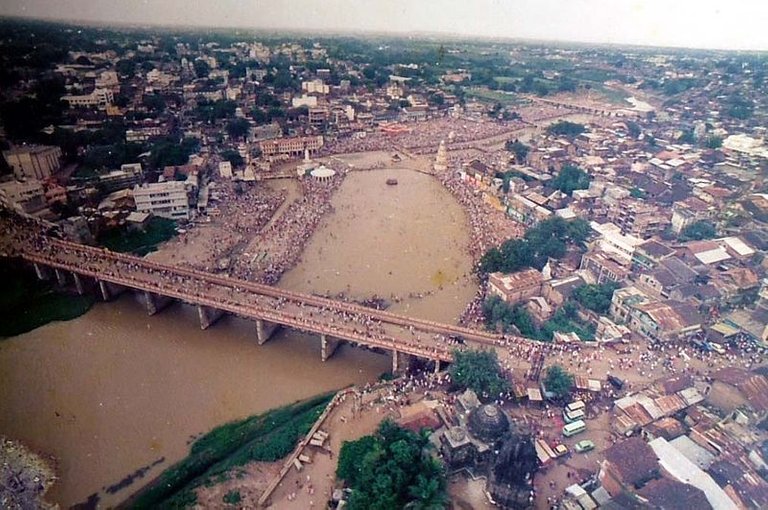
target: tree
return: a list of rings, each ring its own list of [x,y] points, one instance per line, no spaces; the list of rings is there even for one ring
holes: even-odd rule
[[[238,139],[243,138],[247,135],[250,125],[246,119],[241,118],[237,118],[228,122],[226,129],[230,137]]]
[[[495,397],[508,389],[508,383],[502,374],[495,351],[474,350],[462,351],[455,350],[454,355],[454,362],[449,369],[453,382],[460,387],[472,389],[478,396],[488,398]]]
[[[578,167],[571,165],[565,165],[555,178],[551,181],[551,185],[569,196],[576,190],[589,188],[590,178],[588,174]]]
[[[232,150],[228,150],[221,153],[222,159],[229,161],[234,168],[241,168],[244,164],[244,160],[242,156],[236,151]]]
[[[558,122],[549,126],[545,131],[549,134],[557,136],[565,136],[570,138],[574,138],[586,131],[586,127],[582,124],[566,121],[558,121]]]
[[[543,268],[549,258],[562,258],[567,251],[567,245],[582,246],[591,231],[588,221],[581,219],[576,219],[569,221],[559,217],[555,217],[541,222],[533,228],[529,229],[523,239],[510,239],[506,241],[499,247],[489,249],[481,258],[477,269],[479,273],[498,272],[511,273],[528,267]]]
[[[210,66],[206,61],[202,60],[194,60],[193,66],[195,73],[198,78],[207,78],[210,72]]]
[[[600,314],[605,314],[609,311],[613,294],[615,290],[620,286],[615,282],[609,282],[604,284],[589,284],[578,287],[573,291],[573,298],[580,304],[586,308]]]
[[[574,385],[574,376],[566,371],[559,365],[551,365],[546,371],[546,375],[544,381],[544,385],[547,391],[554,393],[557,398],[563,398],[569,395]]]
[[[716,235],[716,230],[713,224],[705,220],[700,220],[684,228],[681,233],[678,239],[682,242],[710,239],[714,238]]]
[[[722,147],[723,139],[721,136],[712,135],[707,137],[704,141],[704,146],[710,149],[717,149]]]
[[[159,113],[165,110],[166,106],[165,99],[161,95],[157,94],[151,94],[143,96],[142,101],[143,105],[148,109],[155,112]]]
[[[417,434],[400,427],[390,420],[383,420],[375,434],[350,442],[345,441],[342,445],[337,466],[337,476],[345,481],[351,492],[348,502],[349,510],[368,509],[393,510],[402,508],[425,509],[443,508],[446,501],[446,480],[444,471],[439,462],[424,453],[429,444],[426,434]]]
[[[135,71],[136,63],[132,60],[123,59],[118,61],[115,65],[115,69],[121,77],[125,77],[130,79],[134,77]]]
[[[524,164],[527,156],[531,148],[518,140],[516,138],[513,142],[512,140],[506,142],[505,146],[506,150],[513,153],[515,157],[515,161],[519,164]]]

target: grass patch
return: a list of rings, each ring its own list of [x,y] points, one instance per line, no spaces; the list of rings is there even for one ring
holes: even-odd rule
[[[607,101],[613,104],[626,107],[631,107],[630,103],[625,100],[630,97],[630,94],[624,90],[611,88],[604,86],[600,86],[595,88],[595,90],[605,97]]]
[[[149,486],[120,507],[139,509],[164,508],[184,508],[196,503],[195,488],[228,478],[228,471],[252,461],[276,461],[288,455],[299,441],[309,430],[333,396],[326,394],[311,399],[217,427],[193,443],[189,456],[165,471]]]
[[[31,270],[18,259],[0,259],[0,280],[4,285],[3,291],[0,295],[0,338],[15,336],[32,330],[53,321],[70,320],[80,316],[90,309],[96,298],[90,295],[74,295],[58,291],[51,282],[39,281]]]
[[[230,490],[232,491],[227,492],[223,498],[224,503],[231,505],[236,505],[240,503],[242,499],[239,491],[235,490]]]
[[[127,253],[131,253],[142,256],[156,250],[158,245],[172,238],[176,235],[176,225],[175,221],[169,219],[157,217],[153,217],[149,221],[144,231],[135,230],[119,229],[112,230],[104,234],[100,238],[100,243],[105,247],[113,251]]]
[[[520,105],[525,104],[529,101],[520,98],[514,93],[509,94],[484,88],[469,88],[465,90],[465,95],[477,98],[476,99],[500,103],[505,106]]]

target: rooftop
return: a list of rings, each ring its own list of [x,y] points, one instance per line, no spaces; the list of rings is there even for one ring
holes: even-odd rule
[[[658,465],[657,460],[652,448],[642,439],[638,436],[634,436],[623,441],[615,443],[604,452],[606,460],[614,467],[625,483],[634,485],[653,476],[658,469]]]

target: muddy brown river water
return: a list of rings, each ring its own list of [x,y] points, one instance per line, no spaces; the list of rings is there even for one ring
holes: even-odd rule
[[[282,331],[262,347],[256,344],[254,323],[228,316],[206,331],[199,330],[195,308],[178,303],[150,318],[132,295],[124,295],[116,302],[99,304],[79,319],[51,324],[0,343],[0,433],[23,441],[34,449],[55,456],[60,479],[48,497],[66,508],[98,492],[101,507],[109,507],[121,501],[187,453],[191,438],[223,423],[350,384],[371,381],[390,368],[390,357],[343,345],[327,363],[321,363],[317,339],[294,331]],[[342,292],[357,300],[376,295],[394,301],[392,311],[445,321],[454,321],[476,290],[468,274],[472,268],[465,250],[468,240],[467,221],[461,208],[433,177],[406,170],[379,170],[351,173],[333,200],[335,211],[326,217],[310,242],[299,265],[285,274],[280,286],[301,291],[336,294]],[[161,458],[165,459],[130,486],[111,495],[103,489]],[[387,178],[397,178],[398,186],[386,186]]]

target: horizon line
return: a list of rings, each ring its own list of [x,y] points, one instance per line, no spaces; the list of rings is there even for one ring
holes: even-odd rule
[[[107,28],[158,29],[174,29],[184,31],[234,31],[241,30],[255,32],[279,33],[302,35],[322,34],[338,36],[363,34],[379,37],[385,36],[403,39],[418,37],[427,38],[438,38],[508,43],[539,44],[550,44],[582,46],[586,45],[630,48],[648,50],[660,50],[737,53],[768,53],[768,49],[757,49],[685,46],[671,45],[657,45],[646,43],[616,42],[602,42],[583,40],[504,36],[498,35],[464,34],[440,30],[434,31],[409,31],[393,29],[376,30],[341,28],[316,28],[239,26],[205,25],[174,23],[130,22],[95,20],[77,20],[59,17],[26,16],[20,15],[5,14],[0,16],[0,20],[15,20],[44,22],[62,25],[87,26]]]

